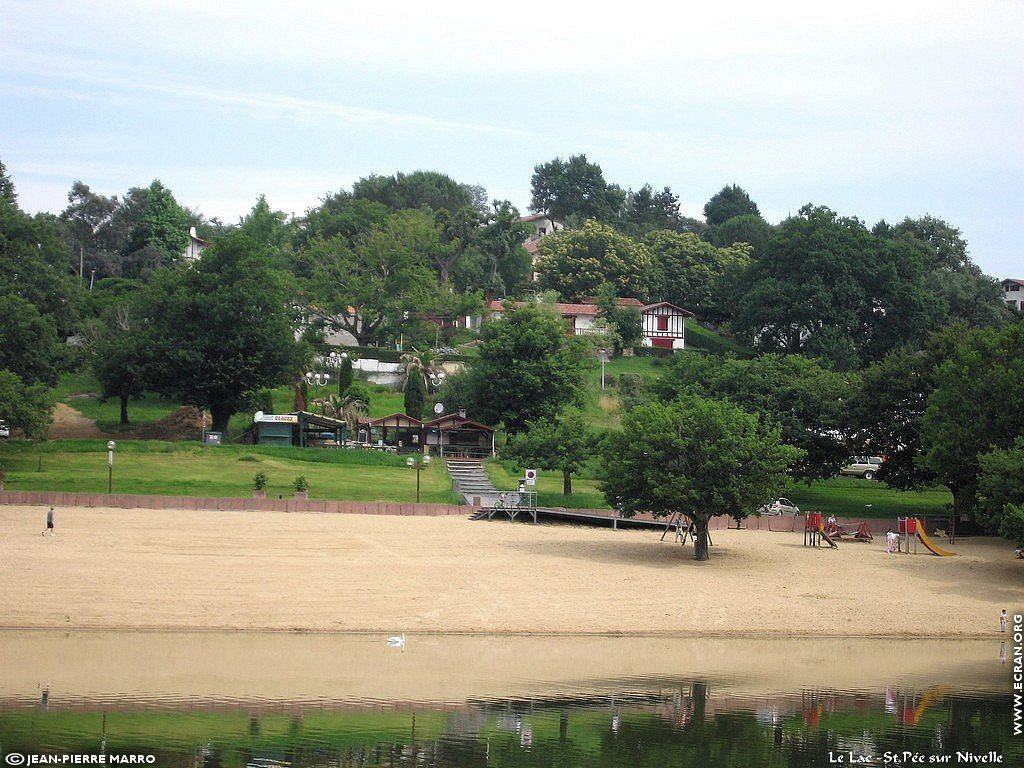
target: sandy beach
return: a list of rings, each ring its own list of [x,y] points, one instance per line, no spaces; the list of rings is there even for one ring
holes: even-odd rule
[[[805,636],[974,638],[996,636],[999,611],[1024,609],[1024,561],[1014,561],[1009,543],[998,539],[962,539],[955,547],[958,557],[886,554],[883,542],[842,544],[837,550],[804,548],[801,534],[741,530],[715,531],[711,562],[693,562],[691,547],[660,540],[660,532],[397,516],[61,508],[56,512],[56,536],[43,536],[45,507],[0,507],[0,544],[5,554],[0,589],[0,628],[101,629],[542,634],[608,634],[751,637]]]

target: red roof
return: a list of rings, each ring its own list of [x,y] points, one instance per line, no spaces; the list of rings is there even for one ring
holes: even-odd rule
[[[679,307],[668,302],[659,302],[652,304],[641,307],[643,312],[661,307],[667,307],[678,311],[678,313],[691,317],[695,316],[693,312]]]

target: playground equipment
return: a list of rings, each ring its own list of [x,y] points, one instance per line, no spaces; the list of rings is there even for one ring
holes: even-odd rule
[[[956,553],[939,548],[927,533],[924,524],[920,519],[908,517],[899,517],[898,522],[898,531],[900,539],[898,551],[910,554],[911,550],[911,542],[913,542],[914,554],[917,552],[917,541],[921,542],[932,554],[940,556],[952,556]],[[911,539],[914,535],[917,539]]]
[[[915,519],[916,524],[917,536],[923,545],[933,554],[941,556],[954,556],[956,553],[942,549],[936,545],[927,533],[923,524],[920,520]]]
[[[870,531],[867,523],[862,521],[858,524],[843,524],[833,523],[825,528],[826,533],[833,538],[838,540],[851,539],[856,541],[869,542],[873,540],[873,536]]]
[[[829,535],[825,530],[822,521],[822,516],[820,512],[805,512],[804,539],[804,546],[809,546],[820,547],[823,540],[832,548],[838,548],[837,544]]]
[[[677,511],[669,520],[666,524],[660,541],[663,541],[670,530],[674,530],[674,542],[680,542],[685,545],[689,536],[696,544],[697,537],[696,528],[694,523],[686,518],[683,513]],[[709,531],[708,536],[708,542],[709,546],[714,546]]]

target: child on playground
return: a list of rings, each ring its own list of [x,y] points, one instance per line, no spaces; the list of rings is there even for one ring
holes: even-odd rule
[[[899,547],[899,534],[894,532],[891,528],[889,528],[886,535],[887,552],[892,553],[897,551]]]

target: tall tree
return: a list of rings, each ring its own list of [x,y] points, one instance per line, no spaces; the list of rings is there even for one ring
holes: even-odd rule
[[[302,273],[308,275],[307,285],[311,315],[335,329],[349,332],[361,346],[373,343],[386,327],[400,328],[408,313],[428,311],[439,303],[438,283],[425,262],[424,251],[440,247],[432,217],[420,211],[403,211],[387,217],[382,224],[357,237],[351,246],[340,235],[327,239],[316,238],[297,255]]]
[[[478,356],[468,362],[468,390],[472,399],[471,410],[475,418],[490,425],[504,422],[507,433],[513,434],[523,430],[528,423],[553,418],[563,407],[579,404],[584,382],[585,346],[579,337],[566,335],[562,319],[546,309],[533,305],[527,305],[507,312],[502,319],[488,321],[484,326]]]
[[[51,386],[56,385],[60,369],[61,355],[54,319],[50,316],[40,314],[34,305],[12,293],[0,294],[0,369],[6,369],[17,375],[26,384],[45,384]]]
[[[159,271],[142,300],[139,319],[147,330],[153,358],[159,361],[152,389],[211,411],[214,430],[225,431],[230,417],[237,411],[250,391],[279,385],[300,366],[301,356],[290,308],[295,293],[286,275],[271,268],[267,255],[242,233],[233,233],[220,238],[192,267]]]
[[[719,247],[727,247],[737,243],[747,243],[750,247],[750,254],[752,258],[757,259],[765,252],[773,231],[772,227],[759,216],[754,214],[744,214],[729,218],[719,225],[709,228],[705,234],[705,240]]]
[[[173,195],[159,180],[154,180],[145,192],[144,210],[139,226],[134,230],[127,247],[129,254],[125,257],[134,276],[175,262],[183,256],[188,240],[188,235],[191,219],[187,211],[178,204]]]
[[[353,197],[381,203],[393,212],[408,209],[427,209],[434,213],[443,209],[453,213],[465,206],[476,207],[480,197],[477,188],[457,182],[445,174],[432,171],[416,171],[408,174],[399,172],[392,176],[371,175],[356,182],[353,186]]]
[[[680,233],[667,230],[650,232],[643,241],[654,261],[652,296],[690,310],[705,319],[718,321],[727,317],[727,296],[739,274],[750,264],[749,249],[742,246],[719,248],[699,239],[694,233]]]
[[[557,158],[547,163],[535,166],[531,182],[532,197],[530,207],[532,211],[545,214],[561,221],[573,217],[580,220],[591,219],[607,222],[613,221],[623,206],[626,197],[620,188],[608,184],[605,180],[600,166],[587,160],[586,156],[582,154],[570,157],[567,161]]]
[[[572,475],[580,472],[593,454],[595,447],[595,435],[580,411],[573,408],[563,410],[555,420],[542,420],[530,423],[526,430],[510,438],[503,454],[515,459],[521,467],[531,467],[563,472],[563,495],[572,495]]]
[[[749,214],[761,216],[757,206],[751,199],[746,191],[737,185],[726,185],[706,203],[703,210],[707,224],[711,226],[717,226],[734,217]]]
[[[958,514],[974,514],[977,504],[980,469],[979,456],[993,450],[1010,448],[1021,434],[1020,414],[1024,412],[1024,358],[1019,354],[1024,345],[1024,320],[1019,320],[999,331],[989,328],[971,330],[934,373],[935,390],[931,393],[922,421],[923,465],[937,476],[953,495],[954,511]]]
[[[537,265],[538,281],[541,288],[556,290],[566,301],[577,301],[584,297],[595,295],[603,284],[612,284],[618,296],[645,299],[649,293],[653,262],[648,247],[618,232],[608,225],[591,220],[578,229],[564,230],[540,239]]]
[[[682,220],[679,209],[678,196],[674,195],[669,187],[665,186],[661,192],[655,192],[650,184],[645,184],[640,190],[627,192],[622,217],[621,227],[625,233],[638,238],[651,231],[663,229],[679,230]]]
[[[846,401],[857,388],[858,380],[855,375],[837,373],[801,356],[766,355],[754,360],[687,355],[673,357],[656,384],[656,392],[666,402],[690,394],[729,400],[750,413],[759,414],[778,427],[783,441],[801,450],[801,457],[790,469],[794,479],[809,481],[834,476],[850,453],[845,434],[848,420]]]
[[[493,202],[493,210],[489,222],[479,234],[479,246],[484,258],[487,272],[485,285],[480,286],[503,296],[515,295],[530,281],[532,262],[530,255],[522,245],[533,230],[528,223],[520,221],[519,211],[507,200],[499,201]]]
[[[605,444],[601,487],[608,501],[626,517],[647,511],[661,517],[682,514],[696,526],[695,560],[708,560],[708,530],[711,517],[722,515],[742,517],[753,512],[757,506],[780,492],[787,485],[786,468],[800,456],[800,450],[782,444],[778,429],[767,426],[763,420],[726,401],[705,399],[695,395],[686,395],[671,404],[653,403],[638,406],[623,417],[623,431],[609,434]]]
[[[44,384],[27,384],[13,372],[0,368],[0,419],[4,420],[10,427],[21,430],[28,439],[42,439],[46,434],[52,422],[52,414],[54,406],[54,391]]]

